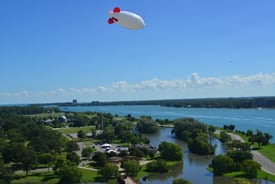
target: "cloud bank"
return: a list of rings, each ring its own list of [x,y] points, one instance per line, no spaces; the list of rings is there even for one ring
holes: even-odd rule
[[[137,83],[131,83],[124,81],[113,82],[110,86],[100,86],[88,88],[72,88],[66,89],[60,88],[52,90],[48,90],[37,92],[33,92],[27,89],[20,92],[0,92],[0,97],[1,101],[8,101],[8,99],[25,99],[21,101],[40,101],[57,100],[61,101],[74,98],[82,99],[85,101],[92,99],[98,98],[98,100],[123,100],[124,97],[126,101],[128,98],[136,99],[163,98],[181,98],[190,97],[194,98],[222,96],[243,96],[247,93],[247,96],[268,95],[272,95],[272,91],[269,90],[275,88],[275,73],[267,74],[260,73],[253,75],[245,76],[237,75],[217,77],[200,77],[198,73],[192,73],[190,76],[182,80],[163,80],[155,78],[151,80],[144,80]]]

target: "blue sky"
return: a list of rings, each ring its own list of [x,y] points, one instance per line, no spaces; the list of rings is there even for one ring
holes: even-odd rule
[[[122,0],[80,0],[46,0],[0,0],[0,7],[0,104],[25,103],[58,102],[70,101],[74,99],[83,102],[87,102],[96,100],[103,101],[189,98],[220,97],[260,96],[268,96],[275,95],[275,0],[258,1],[254,0],[165,0],[157,1],[140,0],[136,1]],[[117,6],[123,10],[135,12],[144,18],[146,26],[141,30],[128,30],[116,24],[111,25],[107,24],[108,16],[108,11]]]

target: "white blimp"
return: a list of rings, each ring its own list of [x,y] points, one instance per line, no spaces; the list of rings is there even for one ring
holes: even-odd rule
[[[126,11],[120,11],[120,9],[119,7],[115,7],[113,10],[109,11],[109,16],[108,23],[110,24],[117,23],[122,26],[128,29],[136,30],[141,29],[145,26],[144,20],[138,15],[134,13]]]

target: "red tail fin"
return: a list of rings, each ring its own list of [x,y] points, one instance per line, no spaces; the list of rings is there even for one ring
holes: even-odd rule
[[[115,21],[111,18],[109,18],[108,21],[109,24],[113,24],[114,22]]]

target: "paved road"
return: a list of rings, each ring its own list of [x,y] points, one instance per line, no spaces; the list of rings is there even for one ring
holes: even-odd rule
[[[262,170],[263,170],[273,175],[275,175],[275,163],[270,160],[263,155],[257,151],[256,150],[252,150],[251,153],[253,154],[253,158],[254,160],[262,165]]]
[[[275,175],[275,163],[270,160],[259,152],[255,150],[251,150],[251,152],[253,155],[253,160],[257,162],[262,165],[262,170],[263,170],[273,175]],[[244,142],[244,140],[238,135],[231,133],[227,133],[231,136],[232,140],[241,140],[239,141]]]

